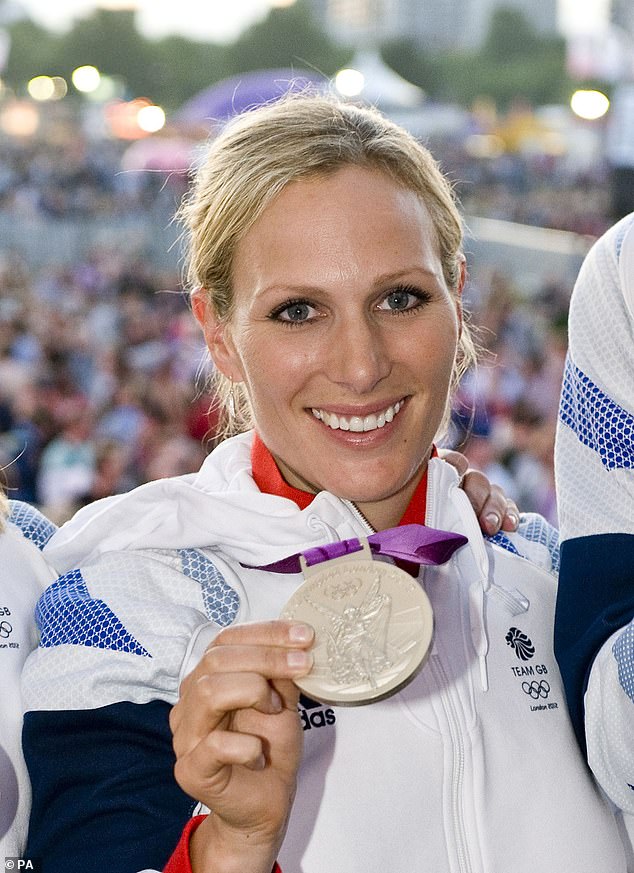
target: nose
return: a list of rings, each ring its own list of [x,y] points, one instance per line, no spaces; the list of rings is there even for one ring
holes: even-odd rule
[[[389,343],[379,327],[369,318],[358,318],[344,319],[332,338],[332,344],[330,352],[329,379],[343,386],[350,392],[361,395],[371,392],[379,382],[389,374],[391,367]]]

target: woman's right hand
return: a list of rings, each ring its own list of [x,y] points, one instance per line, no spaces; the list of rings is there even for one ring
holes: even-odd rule
[[[176,756],[175,777],[182,789],[211,809],[213,813],[197,828],[189,844],[193,871],[270,873],[281,845],[294,796],[297,770],[301,759],[303,733],[297,710],[299,692],[292,680],[309,672],[312,665],[313,630],[307,625],[278,621],[236,625],[220,632],[199,663],[181,685],[181,697],[169,716]]]

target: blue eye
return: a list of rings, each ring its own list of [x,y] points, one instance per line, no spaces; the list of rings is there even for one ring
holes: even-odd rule
[[[404,290],[393,291],[386,299],[386,302],[389,308],[393,310],[404,310],[408,308],[412,305],[412,302],[416,302],[416,298],[409,292]]]
[[[304,302],[297,302],[287,306],[278,316],[285,320],[296,322],[301,322],[306,320],[310,315],[310,306]]]
[[[271,320],[282,322],[288,325],[300,325],[311,321],[316,315],[316,309],[312,304],[304,300],[299,299],[297,300],[288,300],[276,308],[269,316]]]
[[[378,307],[379,310],[397,313],[407,312],[417,308],[430,299],[429,294],[418,289],[406,287],[397,287],[388,293],[381,301]]]

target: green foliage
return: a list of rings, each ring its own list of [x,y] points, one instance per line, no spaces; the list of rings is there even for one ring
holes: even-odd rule
[[[10,28],[11,46],[4,77],[9,84],[21,90],[32,77],[39,75],[59,75],[58,60],[60,56],[60,41],[58,37],[29,20],[23,20],[14,23]]]
[[[520,11],[512,8],[501,7],[493,13],[488,34],[482,47],[480,54],[482,58],[486,58],[493,62],[505,62],[532,56],[540,51],[545,40],[535,30]]]
[[[174,109],[181,105],[193,95],[227,75],[229,48],[219,44],[195,42],[180,36],[170,36],[150,45],[153,59],[151,69],[156,97],[159,103],[169,109]]]
[[[136,29],[133,10],[114,11],[97,8],[90,17],[77,20],[73,28],[60,39],[60,74],[68,77],[75,67],[88,64],[95,65],[103,74],[121,76],[126,83],[130,96],[145,96],[156,99],[152,76],[147,72],[152,60],[149,44]]]
[[[299,1],[287,8],[272,8],[266,18],[247,29],[234,43],[227,57],[227,65],[231,74],[266,68],[287,67],[307,68],[326,76],[332,76],[350,57],[350,51],[335,46],[317,24],[307,4]]]
[[[568,98],[571,86],[565,71],[565,44],[563,39],[543,36],[533,29],[524,16],[516,10],[501,8],[493,14],[488,35],[480,51],[472,53],[423,54],[412,41],[401,41],[383,46],[383,57],[396,71],[424,89],[432,99],[457,103],[468,107],[477,97],[490,97],[503,109],[519,98],[535,105],[559,102]]]
[[[435,90],[436,66],[434,60],[421,50],[416,41],[412,39],[397,39],[384,44],[381,49],[381,54],[385,63],[407,80],[420,87],[425,91]]]
[[[334,44],[315,22],[306,0],[300,0],[288,8],[272,8],[265,19],[252,25],[230,45],[199,42],[176,36],[154,41],[146,39],[135,27],[134,12],[97,9],[90,16],[78,19],[66,34],[53,34],[27,20],[10,25],[12,43],[5,77],[8,83],[23,93],[26,82],[33,76],[41,74],[68,76],[77,65],[92,63],[104,73],[120,77],[126,82],[129,96],[148,96],[171,111],[202,89],[227,76],[262,68],[286,67],[307,68],[329,77],[349,61],[352,51]],[[469,105],[475,97],[488,96],[503,107],[519,97],[535,104],[566,100],[571,89],[565,73],[565,50],[563,40],[542,37],[517,10],[500,9],[493,15],[490,31],[481,50],[476,53],[424,53],[413,40],[399,40],[382,46],[385,61],[404,77],[423,88],[431,98]]]

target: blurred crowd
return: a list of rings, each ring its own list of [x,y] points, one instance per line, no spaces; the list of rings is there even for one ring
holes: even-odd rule
[[[36,268],[23,256],[0,249],[0,463],[12,497],[35,503],[56,521],[62,521],[79,506],[100,497],[121,492],[149,480],[196,470],[216,440],[217,414],[208,386],[209,370],[202,339],[179,285],[179,265],[160,269],[140,252],[133,256],[112,248],[92,248],[73,265],[52,264]],[[520,293],[521,277],[502,274],[492,264],[472,275],[466,297],[483,354],[478,370],[467,375],[456,402],[448,443],[461,449],[526,510],[537,510],[556,523],[552,465],[553,438],[566,345],[566,312],[571,288],[552,280],[526,298]],[[116,217],[148,209],[165,194],[165,173],[120,173],[122,146],[110,141],[88,143],[79,133],[70,140],[26,144],[4,141],[0,147],[0,212],[18,222],[27,211],[55,218],[70,215],[89,221],[95,215]],[[554,161],[515,157],[484,161],[471,158],[454,145],[446,151],[443,167],[461,182],[457,190],[468,213],[599,235],[608,225],[604,179],[559,174]],[[185,188],[186,178],[171,178],[166,209]]]

